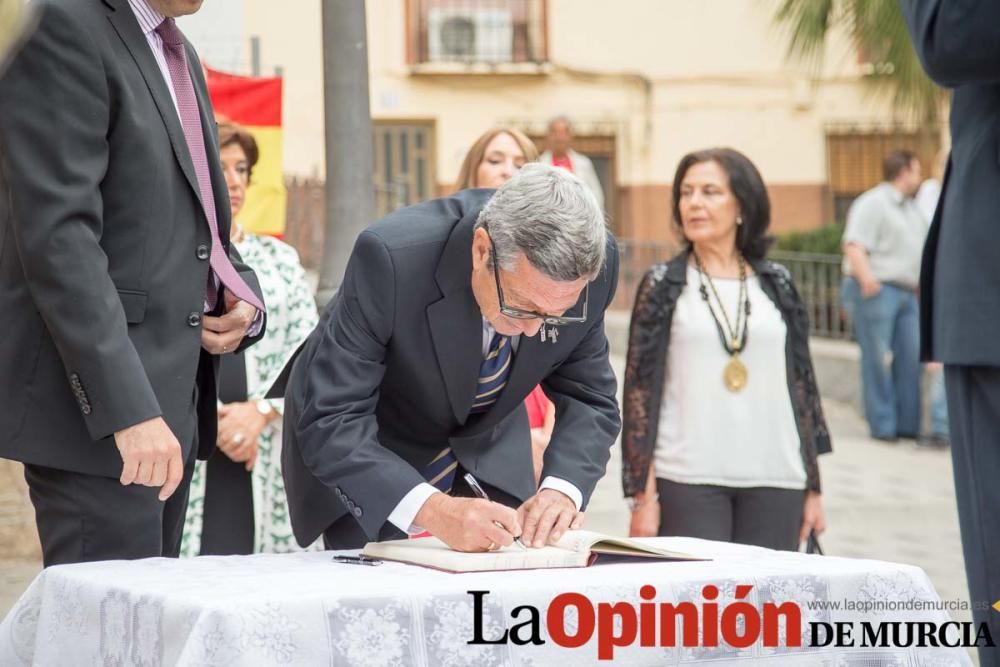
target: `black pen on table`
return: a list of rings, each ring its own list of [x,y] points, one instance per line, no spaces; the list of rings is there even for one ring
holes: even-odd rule
[[[471,473],[467,473],[463,476],[465,480],[476,495],[480,498],[488,501],[490,500],[488,495]],[[527,548],[522,542],[519,536],[514,536],[513,541],[523,550],[527,550]],[[501,523],[494,521],[497,526],[507,530]]]
[[[373,566],[378,566],[382,564],[381,560],[372,558],[362,555],[355,556],[343,555],[337,555],[333,557],[333,561],[338,563],[362,565]]]

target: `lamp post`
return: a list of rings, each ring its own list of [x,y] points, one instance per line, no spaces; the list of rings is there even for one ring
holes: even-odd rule
[[[366,22],[366,4],[364,0],[322,0],[322,18],[326,152],[326,202],[324,247],[316,301],[320,307],[324,306],[339,288],[355,239],[362,230],[374,221],[375,211],[373,176],[372,125],[370,114]]]

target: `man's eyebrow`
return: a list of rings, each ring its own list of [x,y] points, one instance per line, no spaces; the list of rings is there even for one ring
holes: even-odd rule
[[[518,307],[523,310],[530,310],[543,315],[556,316],[542,310],[539,306],[529,299],[527,299],[516,291],[505,290],[504,291],[505,295],[513,296],[518,303]],[[567,307],[568,310],[578,303],[580,298],[579,295],[574,303]],[[519,307],[523,304],[523,307]]]
[[[526,309],[534,310],[538,311],[538,306],[532,301],[526,298],[516,290],[505,289],[504,292],[509,296],[513,296],[515,301]]]

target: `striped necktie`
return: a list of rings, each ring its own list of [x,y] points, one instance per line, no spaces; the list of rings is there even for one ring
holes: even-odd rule
[[[512,348],[509,336],[494,334],[486,356],[481,365],[477,387],[477,393],[469,414],[479,414],[487,412],[497,400],[507,382],[512,360]],[[446,493],[451,489],[455,478],[458,462],[451,448],[447,447],[440,452],[422,472],[425,479],[439,490]]]
[[[494,334],[486,357],[481,365],[477,387],[477,393],[470,413],[475,414],[484,413],[494,404],[506,384],[512,359],[512,350],[509,336]]]

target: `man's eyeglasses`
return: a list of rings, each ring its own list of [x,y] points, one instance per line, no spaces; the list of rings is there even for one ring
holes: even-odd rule
[[[484,227],[491,244],[491,256],[499,304],[501,313],[509,318],[527,320],[540,319],[545,325],[556,326],[586,322],[587,318],[589,295],[589,281],[585,287],[582,314],[578,316],[553,316],[540,313],[534,311],[524,310],[508,306],[505,302],[499,278],[499,264],[497,260],[494,243],[488,232]]]

